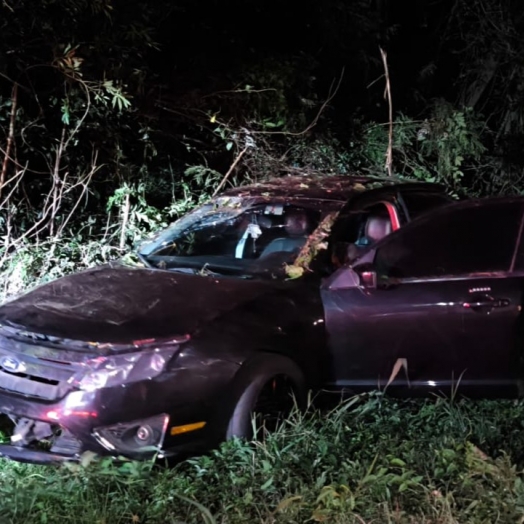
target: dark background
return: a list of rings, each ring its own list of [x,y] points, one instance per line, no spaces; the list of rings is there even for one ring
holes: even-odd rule
[[[16,239],[42,218],[41,224],[27,237],[44,239],[68,228],[76,236],[75,220],[93,224],[89,234],[112,235],[134,223],[136,231],[154,228],[186,211],[219,187],[253,181],[269,176],[314,172],[320,175],[362,173],[385,176],[389,113],[384,93],[386,82],[380,48],[386,51],[393,106],[393,174],[444,183],[452,193],[477,195],[521,192],[524,130],[524,9],[518,0],[296,0],[166,1],[10,0],[0,5],[0,160],[2,164],[0,212],[6,214],[0,226]],[[137,235],[126,231],[119,243],[132,243]]]

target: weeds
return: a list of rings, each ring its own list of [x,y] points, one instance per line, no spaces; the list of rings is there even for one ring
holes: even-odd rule
[[[430,524],[520,522],[524,515],[524,479],[521,470],[524,464],[524,406],[509,401],[421,400],[398,401],[379,394],[372,394],[350,399],[327,414],[310,407],[306,414],[296,413],[263,442],[230,441],[206,455],[184,461],[170,469],[147,463],[130,462],[118,465],[106,459],[85,466],[53,468],[0,462],[0,511],[3,523],[63,522],[86,523],[283,523],[326,522],[340,524],[361,523],[425,523]]]

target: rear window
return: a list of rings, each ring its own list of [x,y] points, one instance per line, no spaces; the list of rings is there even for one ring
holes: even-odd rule
[[[434,209],[453,202],[453,199],[449,196],[443,193],[422,193],[404,192],[402,196],[411,220],[412,220]]]
[[[487,205],[454,208],[437,216],[428,217],[402,228],[379,247],[375,261],[378,273],[382,276],[401,278],[413,278],[468,274],[482,272],[507,271],[510,267],[522,216],[522,203],[517,202],[492,202]]]

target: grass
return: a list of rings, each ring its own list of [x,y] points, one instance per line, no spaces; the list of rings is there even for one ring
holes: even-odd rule
[[[229,442],[207,455],[181,462],[172,469],[148,463],[129,462],[118,465],[106,460],[91,463],[86,466],[48,467],[0,462],[0,523],[114,524],[125,523],[287,523],[326,522],[338,524],[388,523],[433,524],[472,523],[524,523],[524,405],[508,401],[451,401],[442,399],[401,401],[373,394],[351,399],[327,414],[312,409],[304,415],[296,413],[262,443]]]

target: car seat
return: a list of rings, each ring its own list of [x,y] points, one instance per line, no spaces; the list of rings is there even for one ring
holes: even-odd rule
[[[288,210],[284,217],[284,222],[283,226],[288,237],[280,237],[273,240],[266,246],[260,256],[262,258],[272,253],[279,252],[291,252],[299,250],[305,243],[310,231],[310,222],[306,212],[303,210]]]
[[[355,242],[348,245],[346,251],[346,263],[350,263],[358,258],[363,251],[369,246],[374,244],[391,233],[392,229],[390,217],[383,214],[370,214],[365,222],[364,235]]]

